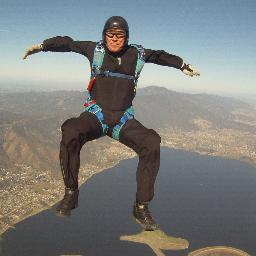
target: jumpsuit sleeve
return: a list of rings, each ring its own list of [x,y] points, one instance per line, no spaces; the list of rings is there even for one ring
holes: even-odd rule
[[[145,62],[148,63],[152,63],[160,65],[165,66],[173,67],[179,69],[182,67],[183,63],[183,59],[178,56],[168,53],[163,50],[157,50],[145,49]]]
[[[74,41],[71,37],[67,36],[57,36],[44,40],[43,43],[43,51],[63,52],[75,52],[83,55],[87,57],[92,54],[90,54],[95,47],[96,43],[91,41]]]

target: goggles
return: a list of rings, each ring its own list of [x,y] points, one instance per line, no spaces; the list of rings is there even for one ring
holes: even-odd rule
[[[126,33],[124,32],[119,31],[121,32],[113,32],[109,31],[109,33],[107,30],[106,35],[107,37],[112,38],[115,36],[119,39],[122,39],[126,37]]]

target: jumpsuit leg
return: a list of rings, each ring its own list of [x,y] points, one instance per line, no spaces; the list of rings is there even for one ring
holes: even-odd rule
[[[154,195],[154,186],[156,178],[160,165],[160,148],[161,138],[155,130],[146,128],[140,122],[135,119],[132,119],[127,121],[120,131],[119,141],[125,145],[133,149],[137,153],[139,157],[139,161],[136,174],[137,188],[136,197],[136,201],[141,202],[147,202],[152,200]]]
[[[59,156],[61,169],[65,186],[66,188],[70,188],[74,190],[78,188],[78,176],[80,165],[80,151],[83,145],[87,142],[101,137],[102,131],[102,127],[100,122],[95,115],[85,110],[79,117],[67,119],[61,126],[62,138],[60,144],[60,151]]]

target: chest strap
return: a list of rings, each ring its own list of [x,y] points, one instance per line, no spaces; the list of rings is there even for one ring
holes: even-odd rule
[[[118,72],[104,71],[97,70],[95,71],[95,75],[97,75],[107,77],[115,77],[124,78],[132,80],[136,79],[135,78],[135,77],[130,75],[119,73]]]

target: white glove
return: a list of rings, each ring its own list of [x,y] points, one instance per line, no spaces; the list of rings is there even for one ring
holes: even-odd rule
[[[182,67],[181,68],[181,69],[183,73],[192,77],[195,76],[200,76],[200,74],[198,70],[192,66],[193,65],[183,63]]]
[[[27,49],[24,56],[23,55],[23,59],[26,59],[27,57],[28,56],[35,53],[39,52],[43,50],[43,44],[37,44],[35,45],[34,45]]]

